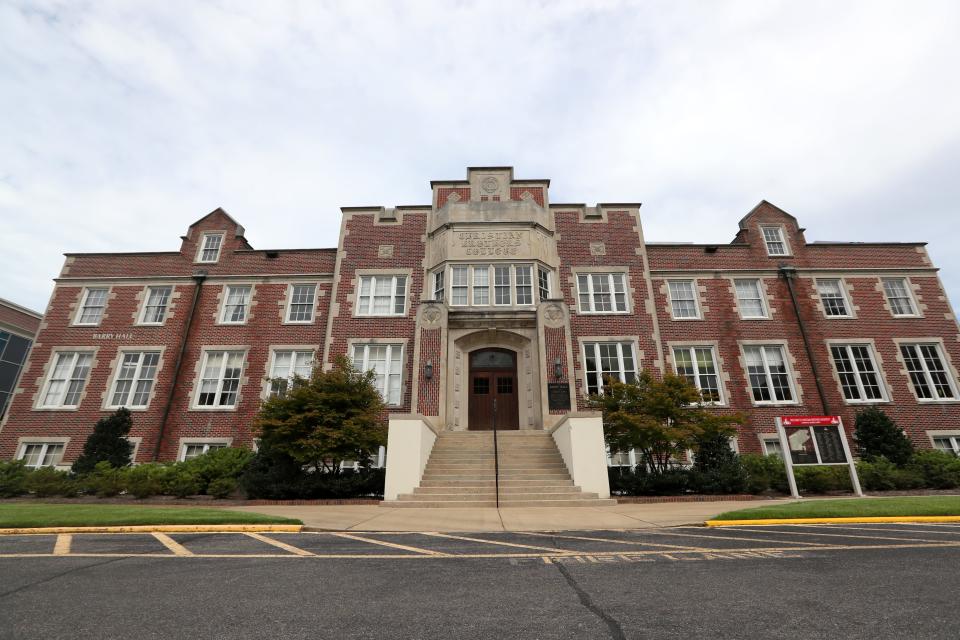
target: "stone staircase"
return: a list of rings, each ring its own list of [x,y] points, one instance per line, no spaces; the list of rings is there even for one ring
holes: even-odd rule
[[[382,502],[385,507],[496,507],[496,477],[493,432],[444,432],[439,435],[429,458],[419,487],[411,494],[401,494],[396,501]],[[600,499],[596,493],[586,493],[574,484],[551,435],[542,431],[498,431],[500,507],[603,506],[617,504],[614,499]]]

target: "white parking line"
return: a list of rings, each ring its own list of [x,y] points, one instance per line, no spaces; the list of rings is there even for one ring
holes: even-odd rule
[[[451,554],[421,548],[398,544],[376,539],[345,533],[336,532],[331,535],[338,537],[399,549],[410,551],[420,554],[432,556],[442,556],[447,557]]]

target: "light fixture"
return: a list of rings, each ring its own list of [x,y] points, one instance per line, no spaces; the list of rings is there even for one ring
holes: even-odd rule
[[[562,361],[558,356],[554,363],[554,375],[557,380],[561,379],[563,372]]]
[[[433,364],[431,360],[427,360],[424,370],[424,375],[426,379],[430,380],[433,376]]]

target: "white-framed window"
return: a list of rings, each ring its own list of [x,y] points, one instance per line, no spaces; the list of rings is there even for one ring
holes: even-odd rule
[[[242,324],[246,322],[249,313],[252,290],[251,285],[226,285],[224,298],[223,309],[221,317],[221,323],[226,324]]]
[[[216,263],[219,258],[224,236],[222,233],[209,233],[203,234],[196,260],[196,262],[207,263]]]
[[[441,303],[445,298],[445,291],[444,276],[445,270],[441,269],[433,273],[434,281],[434,300]]]
[[[130,351],[121,353],[121,359],[110,394],[109,408],[127,407],[144,408],[148,406],[151,392],[155,382],[160,356],[160,351]]]
[[[599,273],[577,274],[579,311],[583,313],[627,313],[627,306],[625,282],[625,275],[622,271],[612,273]]]
[[[385,467],[386,455],[386,448],[381,445],[376,452],[372,453],[369,458],[367,468],[377,469]],[[348,469],[357,471],[363,467],[356,461],[341,461],[341,469],[346,470]]]
[[[932,437],[933,445],[935,449],[947,452],[960,457],[960,434],[956,435],[940,435]]]
[[[916,306],[911,295],[909,285],[906,278],[885,278],[882,280],[884,291],[893,316],[917,316]]]
[[[602,393],[605,385],[605,378],[615,378],[622,382],[631,382],[636,378],[637,372],[633,346],[633,342],[590,342],[584,344],[584,356],[587,390],[588,394],[595,394]]]
[[[452,267],[451,288],[451,296],[450,305],[465,306],[468,302],[468,284],[469,268],[464,265],[457,265]]]
[[[878,369],[875,363],[870,345],[866,344],[848,344],[846,345],[830,345],[831,355],[839,377],[844,398],[849,402],[858,402],[881,401],[886,399]]]
[[[108,288],[102,287],[92,287],[84,289],[74,325],[80,325],[95,326],[100,324],[105,309],[108,293]]]
[[[402,392],[403,344],[354,344],[353,349],[353,366],[360,371],[373,371],[375,375],[374,383],[387,405],[396,406],[401,404]]]
[[[636,450],[632,449],[625,451],[620,451],[614,452],[607,448],[607,463],[608,467],[615,467],[632,468],[636,467],[638,458]]]
[[[497,305],[510,305],[512,301],[511,288],[511,270],[509,265],[498,265],[494,267],[494,303]],[[474,271],[478,268],[474,266]]]
[[[684,346],[673,348],[675,373],[687,380],[699,390],[705,403],[721,404],[723,402],[718,370],[713,346]]]
[[[297,378],[309,379],[313,370],[315,354],[313,350],[291,350],[277,350],[273,352],[269,378],[270,389],[268,395],[272,397],[284,395],[286,391]]]
[[[37,468],[49,466],[56,466],[61,461],[65,448],[65,444],[61,442],[29,442],[21,445],[18,460],[22,460],[27,467],[32,468]]]
[[[300,323],[307,324],[313,322],[317,287],[316,283],[298,283],[290,285],[289,294],[289,299],[286,322],[290,323]]]
[[[768,315],[762,289],[761,283],[759,279],[751,278],[753,279],[735,279],[734,284],[740,317],[744,319],[766,319]]]
[[[149,286],[147,289],[143,312],[141,320],[141,324],[159,325],[164,323],[172,291],[172,286]]]
[[[89,375],[93,359],[93,352],[64,351],[56,353],[54,363],[49,374],[43,395],[42,408],[73,408],[78,406],[84,388]]]
[[[816,288],[820,298],[826,316],[831,317],[849,317],[850,313],[843,285],[840,279],[816,279]]]
[[[915,394],[920,401],[929,400],[957,400],[956,384],[946,367],[939,345],[935,343],[917,343],[915,344],[900,344],[900,350]]]
[[[187,461],[205,454],[211,451],[225,448],[229,445],[221,442],[195,442],[193,443],[184,443],[181,448],[180,457],[180,461]]]
[[[694,282],[693,280],[669,280],[667,283],[669,292],[672,315],[674,319],[699,319],[700,316]]]
[[[550,271],[538,266],[537,270],[538,280],[538,296],[541,301],[550,299],[551,295],[550,275]]]
[[[534,301],[533,292],[532,267],[529,265],[515,265],[514,269],[516,278],[516,305],[532,305]]]
[[[483,268],[473,268],[473,305],[485,306],[490,304],[490,282],[489,278],[490,274],[489,269]]]
[[[245,352],[237,350],[213,350],[204,352],[203,361],[201,369],[201,378],[197,393],[195,407],[232,407],[236,406],[243,367]]]
[[[791,378],[787,364],[784,347],[780,345],[751,345],[743,347],[749,382],[753,399],[756,404],[791,404],[795,402]]]
[[[783,228],[780,226],[762,226],[761,230],[765,244],[768,256],[784,256],[789,255],[789,248],[784,237]]]
[[[397,316],[404,315],[406,310],[406,275],[370,275],[361,277],[357,306],[357,316]]]
[[[775,455],[783,459],[783,453],[782,444],[780,441],[778,436],[764,435],[760,437],[764,456],[765,455]]]

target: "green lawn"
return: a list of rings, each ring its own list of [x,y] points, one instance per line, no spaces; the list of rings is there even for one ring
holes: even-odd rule
[[[0,504],[0,528],[75,526],[175,525],[206,524],[302,524],[300,520],[262,514],[210,508],[77,504]]]
[[[728,512],[717,516],[715,520],[746,520],[776,518],[864,517],[883,516],[960,516],[960,496],[918,496],[912,497],[872,498],[828,500],[807,500]]]

